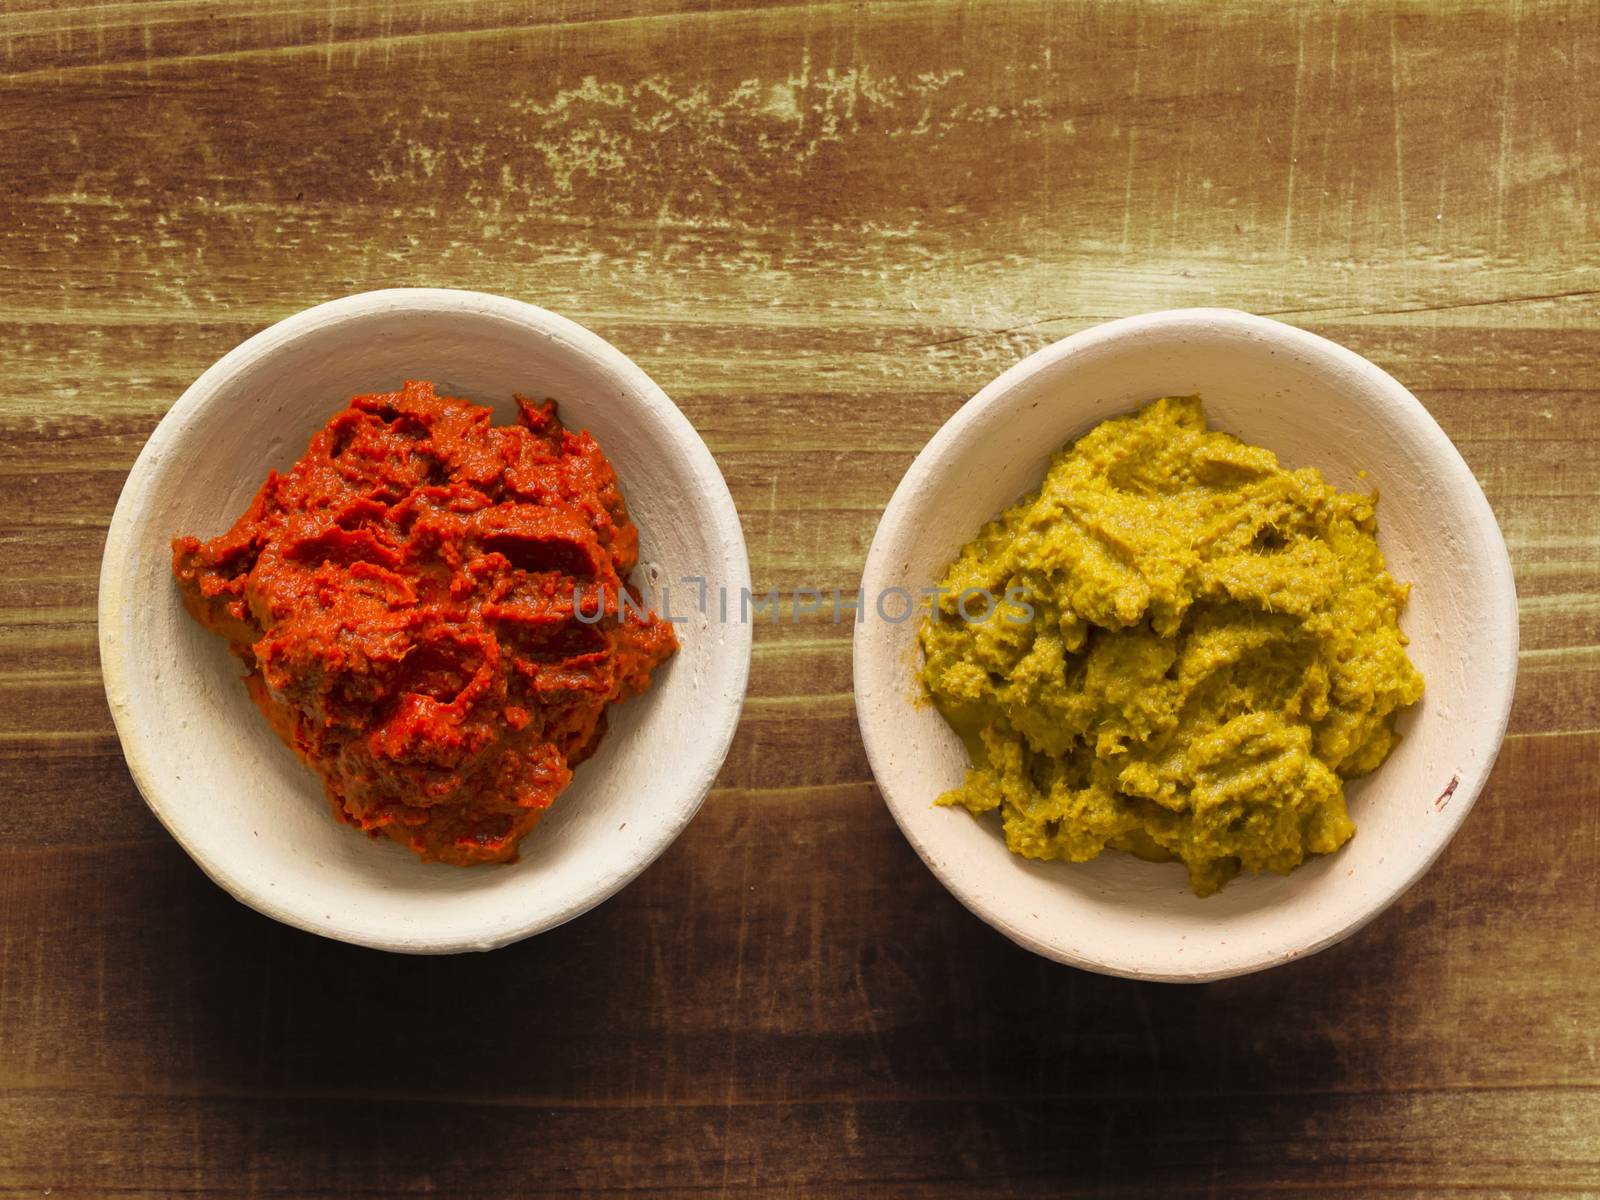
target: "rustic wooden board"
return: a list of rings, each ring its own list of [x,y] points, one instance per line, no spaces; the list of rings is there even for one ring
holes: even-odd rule
[[[1599,7],[838,3],[180,0],[31,7],[0,3],[0,1068],[0,1196],[871,1196],[1600,1194],[1600,354]],[[316,940],[243,910],[208,883],[146,812],[126,775],[99,687],[92,607],[102,534],[125,472],[156,421],[194,375],[251,331],[318,300],[396,283],[465,286],[525,297],[577,318],[634,356],[680,403],[716,453],[742,511],[757,585],[854,585],[877,515],[915,451],[964,398],[1023,353],[1109,316],[1185,304],[1234,304],[1332,335],[1393,371],[1435,412],[1483,483],[1509,540],[1523,605],[1521,680],[1509,741],[1481,804],[1438,867],[1394,909],[1344,946],[1262,976],[1192,988],[1135,985],[1058,968],[1015,949],[951,901],[896,832],[872,785],[850,708],[848,630],[821,619],[758,630],[750,702],[720,784],[691,830],[632,888],[573,925],[488,957],[411,961]]]

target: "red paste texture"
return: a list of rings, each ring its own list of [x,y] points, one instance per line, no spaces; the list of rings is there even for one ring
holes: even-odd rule
[[[518,396],[519,424],[496,428],[489,409],[437,394],[430,383],[409,381],[399,392],[357,396],[315,435],[306,454],[285,474],[272,473],[230,531],[212,540],[175,538],[173,568],[190,614],[226,639],[248,668],[245,684],[275,729],[320,776],[339,819],[406,844],[425,860],[463,865],[507,861],[603,736],[608,705],[645,691],[655,668],[678,646],[671,625],[623,596],[639,547],[613,468],[591,435],[565,430],[552,402],[537,406]]]

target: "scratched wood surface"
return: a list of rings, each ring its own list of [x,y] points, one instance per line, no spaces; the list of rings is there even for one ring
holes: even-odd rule
[[[1600,8],[1221,4],[784,4],[237,0],[51,5],[0,2],[0,1196],[575,1196],[1600,1195],[1600,224]],[[489,956],[423,961],[362,951],[287,930],[237,905],[207,882],[143,807],[122,764],[96,671],[94,603],[102,535],[125,473],[159,417],[199,371],[252,331],[323,298],[400,283],[464,286],[524,297],[582,320],[640,362],[682,406],[716,454],[742,513],[757,586],[854,585],[879,511],[919,446],[968,395],[1022,354],[1102,318],[1212,302],[1272,314],[1343,341],[1391,370],[1431,408],[1482,481],[1509,541],[1522,603],[1521,679],[1508,742],[1479,807],[1433,873],[1389,913],[1342,947],[1257,977],[1193,988],[1134,985],[1053,966],[1012,947],[950,900],[895,830],[872,784],[851,711],[847,631],[820,619],[758,631],[749,701],[727,768],[694,826],[629,890],[568,927]]]

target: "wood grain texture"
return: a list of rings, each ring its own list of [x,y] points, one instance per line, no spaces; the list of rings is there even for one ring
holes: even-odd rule
[[[0,1196],[747,1196],[1600,1195],[1600,341],[1599,8],[1593,5],[842,3],[160,0],[44,6],[0,2],[0,970]],[[1058,968],[1014,948],[951,901],[899,836],[873,788],[850,708],[848,630],[821,619],[758,629],[750,701],[720,784],[694,825],[638,883],[575,924],[490,956],[416,961],[323,942],[244,911],[207,882],[149,816],[126,775],[100,690],[92,613],[103,529],[138,447],[186,384],[251,331],[319,300],[398,283],[471,287],[528,298],[591,326],[642,363],[704,433],[739,503],[758,586],[854,586],[880,509],[926,437],[973,391],[1024,353],[1106,317],[1187,304],[1237,305],[1329,334],[1391,370],[1430,407],[1482,482],[1510,544],[1522,605],[1521,677],[1509,741],[1478,808],[1437,868],[1390,912],[1341,947],[1257,977],[1191,988],[1134,985]]]

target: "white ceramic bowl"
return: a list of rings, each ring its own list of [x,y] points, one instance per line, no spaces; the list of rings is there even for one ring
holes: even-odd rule
[[[573,322],[526,303],[472,292],[399,288],[353,296],[302,311],[247,340],[199,377],[161,422],[131,470],[109,529],[99,586],[99,639],[107,696],[133,777],[151,808],[207,874],[240,900],[277,920],[334,938],[386,950],[432,953],[494,948],[563,923],[618,891],[665,849],[696,813],[728,751],[746,687],[751,641],[749,625],[714,622],[683,594],[672,603],[682,649],[656,675],[648,693],[612,709],[609,733],[510,865],[466,869],[422,863],[396,842],[371,840],[333,819],[318,778],[276,737],[249,699],[225,644],[186,615],[169,568],[174,534],[216,535],[232,524],[271,468],[285,469],[303,453],[312,434],[354,394],[396,388],[409,377],[494,407],[502,424],[514,420],[513,392],[558,399],[566,423],[591,430],[615,466],[641,538],[641,572],[653,563],[668,585],[684,575],[748,587],[747,555],[735,507],[716,464],[689,422],[655,383],[622,353]]]
[[[972,911],[1026,948],[1073,966],[1137,978],[1193,982],[1250,972],[1325,948],[1373,918],[1421,876],[1457,830],[1485,782],[1504,734],[1514,688],[1518,634],[1516,599],[1507,551],[1489,506],[1468,467],[1422,405],[1393,378],[1355,353],[1317,336],[1268,319],[1224,309],[1157,312],[1097,326],[1039,351],[993,380],[947,422],[910,467],[885,512],[869,552],[861,589],[868,614],[854,635],[854,682],[862,734],[882,794],[906,836],[943,883]],[[1380,770],[1346,789],[1358,833],[1344,848],[1284,876],[1243,876],[1207,900],[1190,894],[1181,864],[1152,864],[1112,851],[1087,864],[1029,862],[1007,851],[995,816],[976,821],[965,809],[934,807],[936,796],[962,781],[966,751],[930,703],[919,702],[917,620],[893,624],[871,611],[886,589],[931,587],[980,525],[1039,483],[1052,452],[1097,423],[1160,396],[1199,392],[1213,425],[1275,451],[1287,466],[1318,466],[1329,481],[1344,488],[1379,487],[1379,541],[1393,575],[1415,585],[1402,622],[1427,695],[1399,724],[1405,738]]]

